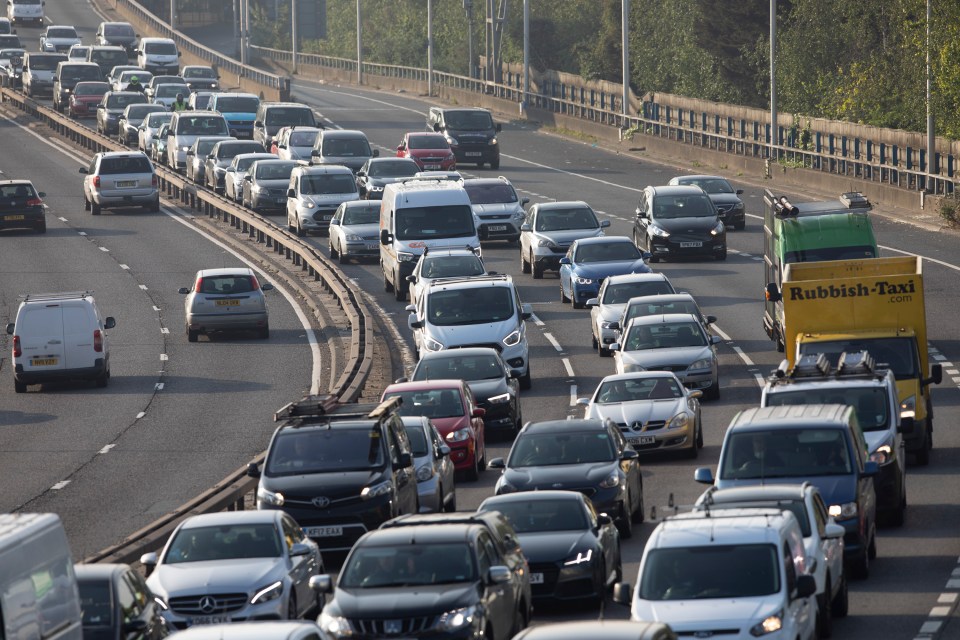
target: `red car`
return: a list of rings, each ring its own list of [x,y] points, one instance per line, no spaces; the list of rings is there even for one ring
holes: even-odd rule
[[[105,93],[111,90],[110,86],[107,82],[91,81],[78,82],[69,98],[69,115],[76,118],[83,117],[92,117],[96,115],[96,107],[102,100]]]
[[[416,132],[411,132],[406,134],[397,148],[397,157],[409,157],[417,163],[422,171],[450,171],[456,169],[456,158],[444,136],[436,133]]]
[[[430,418],[451,450],[451,458],[457,471],[466,472],[468,480],[476,480],[486,465],[486,455],[483,417],[486,411],[478,406],[469,388],[463,380],[445,380],[441,379],[399,383],[392,384],[385,389],[381,400],[400,395],[403,401],[399,411],[402,416],[425,416]]]

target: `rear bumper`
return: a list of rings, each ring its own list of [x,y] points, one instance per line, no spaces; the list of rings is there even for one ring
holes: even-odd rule
[[[268,325],[268,312],[259,313],[193,315],[187,317],[187,325],[190,330],[209,332],[250,329],[259,329]]]
[[[17,364],[15,368],[14,377],[17,382],[28,384],[35,384],[49,381],[79,379],[94,379],[102,375],[109,370],[108,363],[108,358],[96,358],[94,366],[90,367],[44,371],[24,371],[23,364]]]
[[[124,194],[120,195],[106,194],[102,192],[94,192],[91,197],[95,203],[104,208],[134,206],[149,206],[159,202],[159,193],[157,189],[152,189],[148,191],[139,190],[134,194]]]

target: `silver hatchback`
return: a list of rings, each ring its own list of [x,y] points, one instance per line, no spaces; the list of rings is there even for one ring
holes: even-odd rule
[[[198,271],[192,288],[182,287],[178,292],[185,295],[185,330],[189,342],[197,342],[200,332],[209,333],[219,331],[248,330],[256,331],[259,338],[266,340],[269,336],[269,317],[264,291],[273,290],[271,283],[261,284],[252,270],[248,268],[218,268]]]
[[[83,183],[84,208],[94,215],[100,215],[101,209],[106,207],[120,208],[136,206],[144,207],[153,212],[160,211],[158,182],[153,165],[147,156],[142,152],[102,152],[95,155],[88,166],[79,168],[79,173],[86,174]]]

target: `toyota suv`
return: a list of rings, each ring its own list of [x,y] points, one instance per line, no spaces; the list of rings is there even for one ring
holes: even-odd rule
[[[457,164],[474,163],[480,168],[487,162],[492,169],[498,169],[500,164],[500,150],[497,135],[501,130],[501,125],[494,122],[489,110],[479,108],[460,108],[431,107],[427,119],[427,130],[443,134],[455,155]]]
[[[256,496],[258,509],[283,509],[299,523],[307,536],[315,540],[324,551],[347,552],[364,533],[399,515],[418,512],[418,490],[410,443],[398,411],[402,400],[394,398],[378,404],[340,404],[334,396],[311,396],[281,408],[274,418],[283,422],[271,437],[262,469],[255,462],[249,465],[247,474],[260,479]]]
[[[532,273],[533,279],[541,279],[545,270],[559,271],[560,260],[565,256],[573,242],[578,239],[605,235],[603,229],[610,226],[610,222],[606,220],[600,222],[592,209],[587,203],[580,201],[540,203],[531,206],[527,213],[526,219],[520,228],[521,272]]]

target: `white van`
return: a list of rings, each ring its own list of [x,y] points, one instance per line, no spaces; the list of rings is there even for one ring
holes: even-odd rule
[[[168,38],[142,37],[136,50],[137,58],[137,66],[156,75],[179,75],[180,64],[179,59],[181,55],[174,41]]]
[[[13,352],[15,392],[25,393],[27,385],[62,379],[89,379],[95,381],[98,387],[106,387],[110,376],[109,350],[106,330],[115,327],[114,317],[102,317],[91,292],[31,294],[22,299],[17,312],[15,322],[7,325],[7,333],[13,335]]]
[[[409,284],[407,279],[413,272],[419,258],[426,247],[458,245],[475,247],[479,256],[480,246],[470,200],[461,183],[437,180],[409,180],[386,185],[382,199],[380,222],[380,258],[385,290],[394,293],[396,300],[402,301],[406,299]]]
[[[18,513],[14,514],[0,514],[0,637],[10,640],[82,640],[81,609],[73,563],[66,535],[59,517],[55,514]]]
[[[33,22],[38,25],[42,25],[44,21],[44,0],[8,0],[7,5],[7,16],[13,25],[18,23]]]

